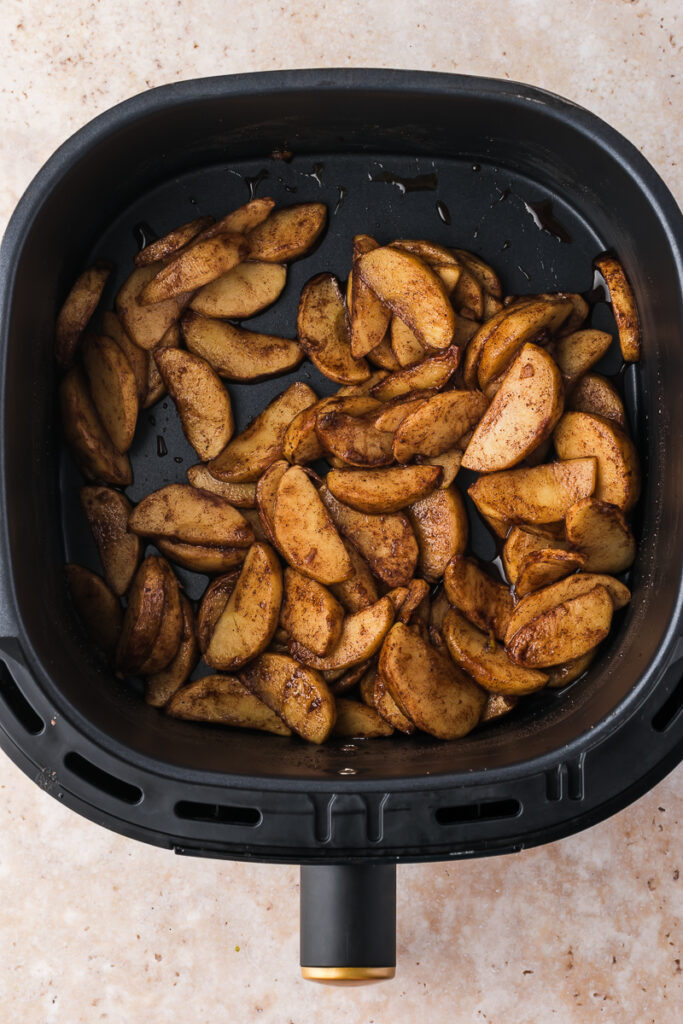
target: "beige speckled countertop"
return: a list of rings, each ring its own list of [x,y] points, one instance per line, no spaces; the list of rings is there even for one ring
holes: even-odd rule
[[[293,868],[185,860],[116,836],[66,811],[0,755],[0,1017],[5,1024],[145,1024],[245,1022],[367,1024],[407,1024],[418,1019],[451,1024],[589,1024],[673,1024],[681,1015],[681,769],[617,817],[577,836],[514,857],[399,868],[398,978],[389,983],[350,990],[317,987],[298,978],[298,872]],[[148,87],[195,76],[301,66],[374,66],[434,69],[521,79],[561,93],[597,112],[639,146],[681,200],[683,155],[681,82],[683,30],[677,0],[515,0],[430,0],[283,4],[261,0],[239,6],[196,0],[177,2],[3,0],[0,10],[0,84],[2,99],[0,222],[4,223],[30,178],[58,144],[95,114]]]

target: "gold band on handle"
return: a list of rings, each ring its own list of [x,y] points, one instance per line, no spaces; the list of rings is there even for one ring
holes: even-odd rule
[[[395,977],[395,967],[352,967],[348,966],[340,967],[322,967],[302,966],[301,971],[303,979],[318,981],[363,981],[389,979]]]

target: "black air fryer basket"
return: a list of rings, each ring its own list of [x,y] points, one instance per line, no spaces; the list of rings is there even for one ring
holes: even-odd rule
[[[91,122],[58,150],[32,182],[11,220],[2,248],[0,311],[2,362],[0,621],[0,741],[10,757],[41,786],[79,813],[120,833],[189,855],[301,863],[302,867],[302,962],[310,976],[388,975],[394,965],[395,863],[497,854],[551,841],[597,822],[641,795],[677,763],[683,732],[682,564],[683,560],[683,265],[683,220],[668,190],[634,147],[595,116],[553,95],[512,82],[409,72],[345,70],[272,73],[207,79],[162,87],[123,103]],[[302,283],[321,269],[346,277],[353,233],[424,238],[477,251],[501,272],[506,293],[590,289],[592,258],[606,248],[620,256],[635,290],[642,323],[644,359],[623,378],[628,415],[644,467],[645,485],[635,521],[640,550],[629,580],[634,596],[589,672],[567,690],[525,698],[512,715],[454,743],[401,735],[378,741],[331,742],[319,748],[274,736],[206,727],[166,718],[102,668],[91,653],[66,594],[64,560],[97,564],[77,498],[78,474],[60,449],[52,337],[55,315],[74,278],[91,259],[104,256],[117,264],[104,299],[109,306],[137,251],[134,226],[144,220],[160,233],[201,213],[221,214],[249,199],[248,187],[281,203],[319,199],[328,204],[330,226],[316,252],[292,266],[283,298],[253,324],[291,337]],[[161,403],[144,415],[133,450],[133,499],[183,477],[194,456],[182,435],[172,403]],[[230,385],[239,428],[293,379],[305,379],[323,395],[335,389],[307,363],[293,374],[255,386]],[[561,230],[539,230],[529,207],[548,199]],[[190,598],[200,596],[206,580],[180,572]],[[614,330],[607,307],[596,306],[592,323]],[[491,539],[475,532],[475,549],[491,558]],[[270,155],[283,148],[295,153],[289,164]]]

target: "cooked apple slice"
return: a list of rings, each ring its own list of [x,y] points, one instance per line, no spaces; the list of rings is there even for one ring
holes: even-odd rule
[[[256,499],[260,519],[265,532],[273,545],[277,548],[274,526],[274,518],[275,502],[280,481],[286,471],[290,468],[288,463],[284,460],[279,460],[274,463],[263,473],[256,486]]]
[[[302,644],[316,654],[323,656],[329,653],[336,645],[340,639],[344,617],[344,610],[342,606],[324,586],[289,567],[284,572],[284,597],[280,617],[280,623],[294,641]]]
[[[391,321],[390,333],[392,349],[401,368],[414,366],[422,362],[426,357],[425,349],[412,330],[398,317],[394,316]]]
[[[154,350],[145,353],[147,360],[147,389],[143,408],[150,408],[166,395],[166,388],[154,358],[154,353],[164,348],[179,348],[181,344],[180,330],[177,322],[173,323]]]
[[[392,435],[377,429],[372,421],[372,414],[364,416],[355,416],[332,408],[318,412],[316,419],[316,432],[324,449],[349,465],[369,468],[389,465],[393,462]]]
[[[451,343],[454,332],[454,313],[445,288],[439,276],[421,259],[412,253],[389,247],[381,247],[364,254],[356,265],[355,270],[384,304],[409,327],[423,345],[438,349],[446,349]]]
[[[118,644],[116,657],[117,667],[125,671],[136,672],[152,654],[160,631],[166,603],[167,562],[160,558],[151,555],[143,561],[136,574],[129,592],[123,627]]]
[[[395,729],[407,735],[414,733],[415,725],[399,708],[380,673],[377,669],[370,669],[369,682],[366,686],[366,690],[370,686],[369,701],[363,701],[374,707],[380,717]],[[361,696],[363,691],[363,682],[361,682]]]
[[[185,313],[181,322],[184,337],[189,350],[207,361],[220,376],[232,381],[249,382],[261,380],[288,372],[296,368],[304,357],[304,351],[297,341],[248,330],[225,321],[204,317],[191,310]]]
[[[291,731],[279,717],[245,687],[236,677],[228,675],[210,675],[186,685],[172,697],[165,710],[170,716],[191,721],[203,722],[264,731],[283,736],[291,736]]]
[[[155,543],[163,555],[170,561],[188,570],[209,575],[226,572],[242,564],[246,556],[247,548],[240,547],[209,546],[193,543],[189,543],[161,538],[156,538]]]
[[[161,558],[164,576],[164,603],[160,626],[155,638],[152,650],[143,662],[131,670],[143,676],[154,674],[167,667],[175,658],[181,643],[183,631],[183,614],[180,599],[180,591],[177,579],[171,568],[165,560]]]
[[[519,664],[527,667],[542,668],[560,664],[581,657],[596,646],[608,635],[614,610],[611,598],[606,588],[602,586],[596,586],[591,590],[554,607],[518,630],[507,645],[508,654]]]
[[[462,459],[462,467],[480,472],[492,472],[510,468],[524,459],[550,436],[563,411],[564,401],[564,389],[560,372],[556,363],[547,352],[533,344],[525,344],[509,368],[493,401],[478,423]]]
[[[440,467],[424,466],[407,466],[382,469],[354,469],[332,470],[327,474],[326,483],[332,494],[341,502],[358,511],[374,514],[396,512],[424,498],[439,486],[442,474]]]
[[[425,401],[438,393],[435,389],[426,389],[405,395],[381,404],[373,420],[375,427],[379,430],[393,434],[404,419]]]
[[[329,379],[346,385],[367,380],[371,374],[365,359],[354,359],[351,350],[351,337],[348,316],[336,278],[332,274],[322,273],[311,279],[302,290],[297,317],[297,330],[299,342],[312,362]]]
[[[337,708],[337,718],[331,735],[342,738],[350,738],[371,739],[392,735],[394,730],[392,726],[380,716],[376,710],[356,700],[345,698],[338,698],[336,702]]]
[[[285,722],[288,727],[309,742],[322,743],[328,736],[336,720],[336,709],[335,700],[321,675],[314,670],[303,666],[287,655],[272,653],[263,653],[240,673],[240,678],[247,689],[261,700]]]
[[[228,443],[234,431],[234,422],[230,398],[220,379],[208,362],[198,356],[178,348],[160,348],[153,355],[165,385],[178,410],[185,436],[203,461],[216,457]]]
[[[567,409],[577,411],[595,414],[614,421],[624,430],[628,429],[624,407],[623,403],[614,385],[604,377],[596,373],[586,373],[578,382],[568,397],[566,404]]]
[[[304,410],[293,419],[286,430],[283,445],[283,452],[286,459],[292,464],[307,464],[323,457],[325,452],[316,431],[316,423],[317,413],[322,403],[317,404]]]
[[[120,638],[123,620],[123,612],[119,601],[101,577],[80,565],[69,564],[65,566],[69,591],[88,638],[101,651],[109,656],[113,655]]]
[[[141,560],[142,546],[139,537],[127,529],[132,506],[128,499],[118,491],[103,486],[84,486],[80,491],[80,499],[96,544],[107,584],[118,597],[126,593]]]
[[[320,236],[326,224],[327,210],[324,203],[303,203],[279,209],[272,213],[248,234],[249,249],[249,259],[273,263],[281,263],[291,261],[305,254],[314,244]]]
[[[144,247],[135,257],[134,262],[136,266],[144,266],[165,259],[184,247],[201,233],[214,224],[214,218],[210,216],[197,218],[173,229],[165,235]]]
[[[250,424],[244,431],[232,439],[220,455],[209,464],[209,470],[217,479],[232,482],[255,482],[271,464],[283,456],[284,438],[287,428],[296,415],[317,402],[317,398],[312,389],[302,382],[295,382],[269,404]]]
[[[180,599],[183,622],[180,645],[175,656],[166,668],[147,676],[145,699],[148,704],[162,708],[187,680],[196,666],[199,654],[194,627],[194,615],[191,604],[185,596],[181,594]]]
[[[458,609],[476,626],[486,632],[493,632],[498,639],[503,640],[514,605],[514,601],[507,587],[484,571],[474,559],[458,555],[449,561],[444,573],[444,591],[449,603]]]
[[[455,556],[464,552],[468,537],[468,522],[464,502],[461,495],[454,487],[434,491],[426,497],[410,506],[408,510],[408,516],[413,527],[419,548],[419,566],[422,574],[429,582],[434,582],[441,578],[449,561]]]
[[[180,252],[162,267],[154,277],[145,285],[140,294],[139,301],[144,305],[155,304],[198,289],[226,273],[238,264],[247,256],[250,249],[244,235],[227,233],[195,242]]]
[[[390,243],[390,247],[414,254],[428,264],[441,280],[450,296],[458,283],[463,267],[448,248],[425,240],[399,239]]]
[[[506,575],[510,584],[515,585],[519,578],[522,565],[529,555],[536,552],[551,550],[560,550],[567,551],[571,545],[563,539],[554,536],[553,531],[531,526],[523,527],[514,526],[506,537],[502,553],[502,560]]]
[[[503,292],[500,280],[494,269],[477,255],[466,250],[454,248],[450,251],[458,261],[466,266],[478,279],[485,290],[495,299],[502,300]]]
[[[460,313],[468,312],[474,320],[481,321],[484,316],[484,289],[478,277],[470,269],[464,260],[461,265],[461,272],[455,289],[451,298],[454,308]]]
[[[414,614],[416,617],[416,621],[427,621],[427,614],[422,618],[420,614],[421,606],[423,606],[428,597],[430,589],[428,584],[425,580],[419,579],[414,579],[409,584],[407,590],[407,594],[398,611],[398,619],[406,625],[410,624]]]
[[[605,588],[610,596],[615,610],[622,608],[630,601],[630,590],[613,576],[602,574],[581,572],[565,578],[551,585],[527,595],[518,602],[510,618],[504,641],[508,647],[517,632],[535,619],[540,617],[557,606],[582,595],[599,586]]]
[[[274,636],[279,619],[283,588],[281,567],[276,554],[269,545],[256,542],[249,550],[236,585],[215,627],[208,647],[204,655],[204,661],[211,667],[225,671],[235,670],[263,652]]]
[[[456,609],[452,608],[445,615],[442,632],[451,657],[463,669],[484,689],[496,694],[525,694],[543,688],[549,679],[545,672],[519,666],[509,658],[504,648],[493,640],[490,635],[479,630],[473,625]]]
[[[338,501],[324,485],[319,489],[319,494],[339,531],[354,544],[377,577],[389,587],[405,586],[413,577],[418,559],[418,545],[408,518],[402,513],[371,515],[361,513]]]
[[[202,598],[196,617],[196,634],[200,652],[204,654],[209,645],[215,626],[223,612],[239,578],[239,571],[233,571],[217,577],[207,588]]]
[[[338,398],[345,397],[357,397],[363,395],[369,394],[373,387],[388,376],[388,371],[384,369],[375,369],[365,381],[347,385],[341,385],[337,390],[334,397]]]
[[[335,647],[325,656],[320,656],[294,640],[291,645],[291,655],[304,665],[320,670],[346,669],[365,661],[377,653],[385,636],[394,622],[394,605],[389,597],[385,596],[372,605],[345,617],[340,638]]]
[[[394,456],[398,462],[405,463],[415,456],[436,456],[454,447],[457,443],[479,420],[486,410],[488,402],[484,394],[468,391],[448,391],[436,395],[420,405],[399,424],[394,436]]]
[[[248,262],[239,265],[203,287],[196,293],[190,305],[194,311],[208,317],[216,317],[242,319],[255,315],[274,303],[283,291],[286,281],[286,268],[278,263]]]
[[[148,385],[148,369],[149,357],[147,352],[139,347],[131,340],[121,324],[118,315],[112,311],[104,311],[102,318],[102,333],[116,342],[128,361],[135,376],[139,407],[143,407],[147,397]]]
[[[216,480],[211,474],[206,466],[201,463],[188,468],[187,473],[188,482],[198,489],[212,492],[224,498],[237,508],[256,508],[256,483],[233,483]]]
[[[128,456],[118,451],[100,421],[79,367],[74,367],[64,375],[60,385],[60,406],[65,439],[82,473],[87,479],[126,487],[132,482],[132,473]]]
[[[351,341],[351,353],[355,359],[360,359],[376,348],[384,338],[391,318],[391,312],[368,287],[360,275],[350,273],[349,302]],[[377,241],[366,235],[356,235],[353,240],[352,266],[354,266],[364,254],[378,247]]]
[[[521,564],[518,578],[515,587],[515,593],[520,598],[534,591],[550,585],[576,571],[586,567],[586,558],[578,552],[549,547],[533,551],[526,555]]]
[[[594,261],[594,265],[601,273],[609,291],[612,309],[617,325],[621,350],[623,359],[628,362],[636,362],[640,359],[641,341],[641,333],[639,317],[633,291],[623,268],[618,260],[604,253]]]
[[[137,268],[123,284],[116,298],[116,309],[124,329],[134,343],[142,349],[151,350],[159,344],[170,327],[177,322],[184,308],[191,297],[191,293],[184,293],[151,305],[143,305],[140,299],[141,293],[159,272],[160,264],[156,263]]]
[[[479,477],[467,491],[482,514],[510,522],[543,524],[556,522],[563,519],[568,508],[581,498],[591,496],[595,488],[597,471],[597,459],[590,457],[586,458],[567,456],[570,461],[550,463],[535,467],[510,470]]]
[[[446,654],[433,647],[405,625],[397,623],[391,629],[382,647],[379,666],[382,679],[402,713],[420,729],[440,739],[454,739],[464,736],[477,725],[486,703],[486,694],[474,681],[456,667]]]
[[[382,340],[382,341],[367,354],[367,360],[375,366],[387,372],[395,372],[400,371],[400,366],[391,346],[389,331]]]
[[[157,537],[210,547],[248,547],[254,540],[253,531],[242,515],[227,501],[217,495],[182,484],[172,484],[150,494],[135,507],[129,519],[129,529],[142,536]]]
[[[482,350],[477,372],[479,387],[484,390],[487,384],[500,374],[509,364],[525,343],[532,340],[541,330],[546,329],[552,333],[560,327],[572,312],[572,302],[567,298],[546,297],[533,302],[509,306],[503,318],[486,340]]]
[[[348,612],[356,612],[376,602],[379,598],[376,582],[365,560],[353,545],[347,541],[343,541],[352,566],[353,574],[348,580],[331,586],[331,591]]]
[[[590,497],[578,502],[567,511],[565,522],[568,540],[585,556],[585,570],[591,572],[618,574],[629,568],[635,559],[636,551],[635,540],[622,511],[616,506]]]
[[[597,462],[597,477],[594,495],[596,499],[616,505],[626,512],[634,506],[639,497],[641,481],[638,455],[633,442],[614,422],[595,415],[579,412],[566,412],[554,431],[554,444],[559,457],[563,459],[576,459],[593,456]]]
[[[353,570],[344,545],[326,509],[309,477],[301,467],[294,466],[287,469],[280,480],[277,489],[273,517],[273,526],[278,548],[290,564],[305,575],[324,584],[338,583],[350,578]]]
[[[554,357],[561,371],[566,383],[570,386],[574,383],[596,363],[600,360],[610,347],[612,340],[612,336],[604,331],[588,329],[576,331],[561,338],[556,343],[554,349]]]
[[[87,269],[77,278],[60,310],[57,318],[55,338],[55,356],[60,366],[67,367],[71,365],[81,336],[97,307],[110,274],[112,267],[103,263],[97,263]]]
[[[251,200],[223,217],[205,229],[195,240],[198,241],[228,233],[247,235],[269,217],[275,205],[275,200],[270,197],[260,197]]]

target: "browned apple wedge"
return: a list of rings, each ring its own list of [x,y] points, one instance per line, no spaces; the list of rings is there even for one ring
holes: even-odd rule
[[[116,658],[117,666],[124,671],[137,672],[153,651],[160,631],[166,603],[166,592],[167,566],[163,559],[151,556],[142,561],[131,586],[121,634],[119,639]]]
[[[101,577],[80,565],[67,564],[65,568],[69,590],[77,612],[89,639],[98,649],[109,656],[113,655],[120,638],[123,620],[123,612],[119,601]]]
[[[422,574],[429,582],[435,582],[442,576],[449,561],[455,556],[464,552],[468,537],[468,522],[464,502],[461,495],[454,487],[434,491],[426,497],[410,506],[408,510],[408,516],[413,527],[419,548],[419,566]]]
[[[57,318],[55,338],[55,356],[60,366],[67,367],[71,365],[81,336],[97,307],[110,274],[112,267],[103,263],[97,263],[84,271],[75,282],[61,308]]]
[[[494,269],[477,255],[466,250],[456,248],[451,250],[455,258],[466,266],[478,279],[485,290],[495,299],[502,300],[503,292],[500,280]]]
[[[394,435],[394,456],[399,463],[406,463],[416,455],[436,456],[454,447],[457,443],[480,419],[488,407],[488,399],[479,392],[457,390],[444,392],[429,399],[402,420]]]
[[[444,591],[449,603],[458,609],[476,626],[486,632],[493,632],[500,641],[504,639],[508,623],[514,607],[514,601],[507,587],[483,570],[474,559],[458,555],[451,560],[446,567],[444,575]]]
[[[336,709],[335,700],[323,678],[319,673],[298,663],[290,656],[274,653],[264,653],[241,671],[240,678],[249,691],[259,698],[295,732],[309,742],[322,743],[328,737],[336,719]]]
[[[295,382],[269,404],[249,425],[243,432],[233,438],[221,454],[209,464],[209,470],[217,479],[232,482],[255,482],[271,464],[283,456],[284,438],[287,428],[296,415],[317,402],[317,397],[311,388],[301,382]]]
[[[613,257],[605,254],[594,260],[594,265],[601,273],[609,291],[612,309],[617,325],[621,350],[623,359],[628,362],[636,362],[640,359],[641,343],[641,333],[639,317],[633,291],[621,263]]]
[[[566,540],[556,537],[552,531],[530,526],[524,527],[514,526],[507,535],[502,553],[502,560],[506,575],[510,584],[515,585],[518,581],[522,565],[529,555],[540,551],[551,550],[568,550],[570,546]]]
[[[424,498],[439,486],[442,474],[440,467],[424,466],[408,466],[382,469],[355,469],[331,470],[326,477],[327,487],[338,500],[358,511],[374,514],[396,512]]]
[[[195,242],[180,252],[162,267],[154,277],[145,285],[140,294],[139,300],[142,305],[154,304],[197,289],[223,275],[245,259],[250,249],[244,235],[227,233]]]
[[[175,348],[162,348],[154,352],[154,357],[165,385],[178,410],[186,438],[203,461],[216,457],[228,443],[234,431],[234,422],[230,397],[217,374],[205,360],[184,350]]]
[[[138,347],[130,338],[123,328],[117,314],[111,311],[104,311],[102,318],[102,333],[116,342],[128,361],[135,376],[139,407],[143,407],[147,397],[148,385],[148,371],[149,355],[145,350]]]
[[[174,322],[154,349],[147,353],[147,392],[143,408],[151,407],[166,395],[166,388],[154,358],[154,352],[164,348],[179,348],[181,344],[180,330],[177,322]]]
[[[464,736],[477,725],[486,703],[486,693],[450,660],[447,655],[433,647],[412,630],[401,623],[393,625],[382,647],[379,666],[382,679],[401,712],[420,729],[440,739],[454,739]]]
[[[287,566],[284,575],[284,595],[280,618],[280,624],[294,641],[302,644],[316,654],[323,656],[329,653],[337,644],[341,636],[344,614],[344,608],[323,585]]]
[[[398,619],[406,625],[410,624],[411,620],[415,615],[416,621],[421,621],[420,609],[428,598],[430,589],[428,584],[425,580],[419,579],[414,579],[408,585],[406,598],[401,605],[398,614]],[[423,621],[426,621],[426,614]]]
[[[510,618],[505,638],[506,647],[510,644],[516,633],[522,628],[554,608],[586,593],[599,586],[608,591],[615,611],[623,607],[630,601],[630,590],[611,575],[581,572],[565,578],[551,585],[527,595],[518,602]]]
[[[407,735],[414,733],[415,725],[399,708],[380,673],[377,669],[370,669],[369,682],[366,686],[366,691],[370,686],[369,701],[363,701],[374,707],[380,717],[395,729]],[[361,681],[361,695],[363,686]]]
[[[215,674],[204,677],[185,686],[174,695],[164,710],[170,716],[191,721],[202,722],[263,731],[282,736],[291,736],[291,731],[279,717],[254,695],[235,676]]]
[[[339,583],[350,578],[353,571],[347,552],[327,510],[310,478],[301,467],[292,466],[282,475],[277,489],[273,517],[273,526],[278,548],[290,564],[305,575],[323,584]]]
[[[571,300],[567,298],[546,297],[531,302],[515,304],[506,309],[503,317],[486,339],[482,349],[477,372],[479,386],[482,390],[506,368],[525,343],[532,340],[541,330],[546,329],[552,333],[558,329],[571,314],[573,307]],[[495,318],[484,326],[494,323]]]
[[[424,346],[439,349],[447,348],[451,343],[454,332],[454,314],[445,286],[437,274],[419,256],[391,247],[381,247],[367,253],[359,259],[355,269],[368,286],[388,308],[408,326]]]
[[[165,259],[174,254],[194,239],[202,232],[214,224],[214,218],[209,216],[197,218],[173,229],[165,235],[144,247],[135,257],[134,262],[136,266],[144,266]]]
[[[490,692],[500,694],[525,694],[540,689],[546,685],[549,676],[544,672],[519,666],[509,658],[504,648],[493,640],[490,635],[479,630],[473,625],[456,609],[452,608],[445,615],[442,631],[449,652],[454,661],[481,686]]]
[[[129,529],[142,536],[163,538],[211,547],[247,547],[254,541],[253,531],[242,515],[227,501],[217,495],[182,484],[172,484],[150,494],[135,507],[129,519]]]
[[[208,227],[197,237],[197,241],[227,233],[233,233],[247,235],[269,217],[275,205],[275,200],[270,197],[259,197],[251,200],[223,217]]]
[[[379,598],[376,582],[365,560],[353,545],[345,539],[344,544],[352,566],[353,574],[348,580],[331,586],[331,591],[348,612],[356,612],[376,602]]]
[[[391,317],[391,312],[377,297],[366,284],[360,275],[352,272],[350,276],[349,295],[349,304],[351,339],[351,353],[355,359],[360,359],[378,346],[385,336]],[[366,253],[378,247],[377,241],[366,235],[356,235],[353,240],[352,267]]]
[[[195,295],[190,305],[193,310],[205,316],[242,319],[255,315],[274,303],[283,291],[286,281],[286,268],[278,263],[247,262],[238,265],[223,275],[201,288]]]
[[[316,405],[304,410],[293,419],[286,430],[283,445],[283,452],[286,459],[293,464],[304,464],[312,462],[324,456],[325,452],[316,431],[316,422],[318,409],[322,403],[317,403]]]
[[[601,359],[610,347],[613,337],[605,331],[586,329],[566,335],[558,340],[554,347],[554,357],[567,385],[571,386],[597,362]]]
[[[371,515],[361,513],[338,501],[325,485],[318,492],[339,531],[357,548],[376,576],[389,587],[405,586],[412,578],[418,561],[418,545],[408,518],[402,513]]]
[[[337,717],[332,733],[335,737],[370,739],[393,735],[393,727],[379,715],[375,709],[367,706],[359,701],[342,697],[336,699],[337,711]]]
[[[616,506],[588,497],[578,502],[567,511],[565,522],[567,538],[584,556],[584,566],[587,572],[618,574],[629,568],[635,559],[636,551],[635,539],[621,510]]]
[[[256,483],[235,483],[219,481],[213,477],[206,466],[199,464],[188,468],[187,473],[188,482],[198,489],[212,492],[224,498],[237,508],[256,508]]]
[[[426,355],[424,347],[411,329],[399,317],[395,316],[391,319],[390,334],[392,349],[401,368],[414,366],[422,362]]]
[[[604,377],[596,373],[586,373],[578,382],[568,397],[566,404],[567,409],[594,414],[615,421],[623,430],[627,431],[627,422],[623,403],[614,385]]]
[[[641,480],[638,455],[633,442],[614,422],[595,415],[578,412],[566,412],[554,431],[554,444],[559,457],[563,459],[577,459],[593,456],[597,462],[597,477],[594,498],[616,505],[624,511],[628,511],[635,505],[640,493]]]
[[[293,641],[291,645],[292,656],[301,663],[319,670],[346,669],[364,662],[378,652],[385,636],[394,622],[394,606],[389,597],[385,596],[372,605],[345,617],[340,638],[335,647],[325,656],[318,656],[303,645]]]
[[[273,545],[277,548],[274,526],[274,518],[275,502],[280,481],[285,473],[289,468],[289,464],[284,460],[279,460],[274,463],[263,473],[256,486],[256,494],[257,506],[262,525],[265,532]]]
[[[367,354],[367,360],[375,366],[380,368],[386,372],[395,372],[400,371],[400,366],[391,346],[389,331],[382,340],[382,341]]]
[[[568,457],[571,461],[550,463],[535,467],[510,470],[479,477],[467,491],[482,514],[510,522],[544,524],[557,522],[563,518],[568,508],[581,498],[591,496],[595,488],[597,472],[597,459],[590,457]]]
[[[289,372],[298,366],[304,357],[304,351],[297,341],[248,330],[227,322],[202,316],[191,310],[184,314],[181,323],[183,333],[188,349],[208,362],[220,376],[233,381],[247,382],[256,381]]]
[[[209,546],[193,543],[189,543],[161,538],[156,538],[155,543],[163,555],[170,561],[189,570],[210,575],[226,572],[242,564],[246,556],[247,548],[240,547]]]
[[[462,459],[462,467],[480,472],[492,472],[510,468],[524,459],[550,436],[563,411],[564,403],[564,389],[561,375],[556,363],[547,352],[533,344],[525,344],[505,375],[492,403],[479,421]]]
[[[438,393],[433,389],[427,389],[405,395],[381,404],[373,420],[375,426],[379,430],[393,434],[403,420],[426,400]]]
[[[581,657],[596,646],[608,635],[614,610],[612,599],[604,586],[597,586],[592,589],[553,608],[519,629],[514,635],[507,646],[508,653],[518,664],[534,668],[542,668],[560,664]]]
[[[174,658],[164,669],[147,676],[145,699],[148,704],[162,708],[187,680],[197,664],[199,655],[194,626],[194,615],[191,604],[185,596],[181,594],[180,600],[183,623],[180,644]]]
[[[144,661],[133,671],[143,676],[154,674],[167,667],[173,660],[180,646],[183,630],[183,615],[180,599],[180,591],[177,579],[165,559],[161,559],[164,576],[164,603],[160,626],[155,638],[152,649]]]
[[[409,239],[399,239],[390,243],[390,247],[414,254],[428,264],[441,280],[449,296],[453,292],[457,285],[463,269],[462,265],[448,248],[425,240]]]
[[[357,397],[361,395],[369,394],[373,386],[384,379],[388,376],[388,371],[384,369],[375,369],[365,381],[347,385],[341,385],[337,390],[334,397]]]
[[[197,614],[195,627],[199,650],[203,654],[208,647],[217,622],[223,612],[239,578],[239,571],[234,571],[218,577],[208,586],[202,598]]]
[[[441,469],[442,473],[441,481],[439,486],[442,490],[450,487],[457,475],[461,465],[464,452],[462,448],[457,447],[449,449],[435,456],[417,456],[416,460],[420,465],[429,466]],[[466,438],[470,435],[465,435],[458,443],[461,445],[465,444]]]
[[[336,278],[332,274],[324,273],[316,276],[307,283],[301,293],[297,318],[297,328],[298,340],[308,356],[320,371],[331,380],[344,384],[350,384],[367,380],[371,374],[365,359],[354,359],[351,350],[351,336],[348,316]]]
[[[127,334],[138,347],[149,351],[157,347],[170,327],[177,322],[192,294],[187,293],[150,305],[143,305],[140,300],[140,295],[147,285],[154,279],[160,268],[159,263],[137,268],[123,284],[116,297],[116,311]]]
[[[273,263],[281,263],[291,261],[305,254],[315,243],[324,229],[327,217],[327,209],[324,203],[303,203],[276,210],[248,233],[249,259]]]
[[[368,468],[390,465],[393,461],[393,440],[392,435],[377,429],[372,421],[372,414],[364,416],[356,416],[333,409],[318,412],[316,419],[316,432],[324,449],[349,465]]]
[[[550,585],[576,571],[586,567],[586,558],[578,552],[549,547],[531,552],[523,559],[515,587],[515,593],[520,598],[534,591]]]
[[[60,385],[60,401],[62,422],[65,439],[83,475],[90,480],[126,487],[132,482],[132,473],[128,456],[117,450],[98,417],[83,376],[78,367],[74,367],[64,375]]]
[[[93,485],[80,488],[80,499],[97,547],[107,584],[116,595],[121,596],[126,592],[141,560],[142,546],[139,537],[128,530],[128,520],[133,506],[122,493],[107,487]]]
[[[281,567],[276,554],[269,545],[256,542],[249,550],[236,585],[215,627],[203,658],[210,667],[226,671],[238,669],[265,650],[275,634],[279,619],[283,588]]]

